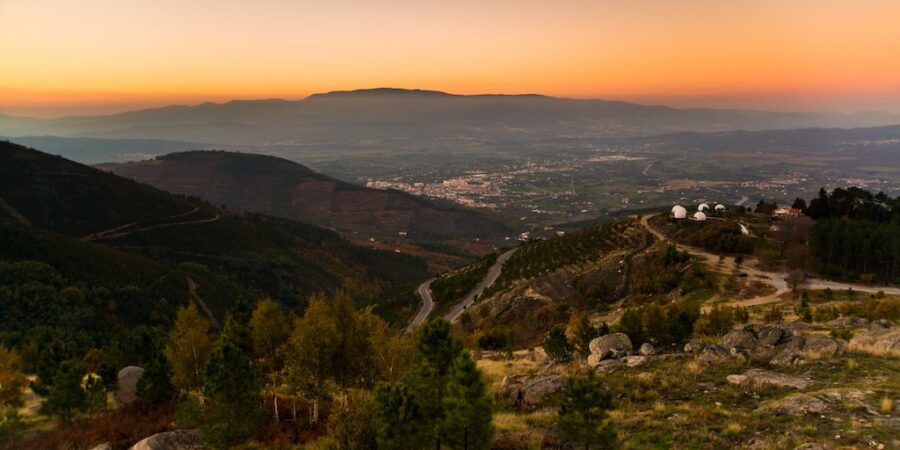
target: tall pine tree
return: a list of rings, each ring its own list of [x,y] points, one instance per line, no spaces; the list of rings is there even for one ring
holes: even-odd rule
[[[207,397],[207,407],[201,428],[205,441],[210,448],[223,449],[228,448],[249,438],[266,420],[265,412],[261,404],[260,387],[250,358],[236,345],[227,338],[223,338],[206,366],[204,391]]]
[[[469,355],[464,352],[455,359],[453,368],[449,377],[449,382],[443,404],[444,412],[444,419],[440,426],[440,431],[446,443],[454,449],[466,450],[485,449],[489,448],[493,437],[492,413],[491,402],[488,396],[486,384],[482,375]]]

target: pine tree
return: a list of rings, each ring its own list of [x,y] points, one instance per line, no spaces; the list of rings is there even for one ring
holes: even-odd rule
[[[550,330],[543,340],[542,346],[548,357],[557,362],[562,362],[571,360],[572,354],[572,348],[566,337],[566,334],[564,330],[561,326],[556,326]]]
[[[598,330],[592,326],[587,314],[572,314],[566,330],[566,336],[568,340],[572,345],[574,351],[581,357],[586,358],[590,353],[589,345],[591,340],[598,337]]]
[[[585,450],[615,448],[616,434],[607,418],[607,412],[612,406],[612,395],[603,388],[600,380],[596,378],[592,371],[584,378],[570,378],[564,391],[559,413],[559,425],[561,430],[573,443],[582,445]]]
[[[464,450],[489,448],[493,435],[491,403],[484,380],[470,356],[464,352],[457,357],[454,364],[443,405],[445,416],[440,426],[440,431],[444,441],[452,448]]]
[[[443,405],[454,361],[463,350],[462,343],[451,335],[450,323],[443,319],[434,319],[424,326],[418,342],[416,361],[410,374],[404,382],[413,389],[422,407],[426,418],[432,426],[435,448],[440,449],[442,441],[442,436],[439,432],[439,426],[445,417]]]
[[[423,408],[415,394],[408,386],[402,383],[396,384],[381,384],[376,388],[374,396],[378,415],[381,425],[378,432],[378,448],[385,450],[401,450],[426,448],[432,442],[432,429]]]
[[[148,402],[155,403],[159,403],[169,401],[173,399],[175,394],[175,389],[171,382],[171,367],[167,359],[159,355],[145,363],[145,369],[137,384],[137,393],[140,398]]]
[[[265,413],[261,405],[260,390],[251,360],[240,348],[225,337],[210,358],[205,371],[205,391],[208,403],[201,428],[206,443],[212,448],[223,449],[228,448],[249,438],[265,421]]]
[[[85,367],[79,360],[67,360],[61,363],[56,374],[53,378],[53,384],[49,391],[47,398],[40,409],[43,414],[59,417],[63,423],[69,423],[75,415],[86,408],[87,395],[82,385],[82,379],[85,374]]]

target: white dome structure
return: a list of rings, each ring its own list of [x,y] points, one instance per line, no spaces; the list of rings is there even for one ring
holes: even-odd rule
[[[707,218],[706,214],[701,211],[697,212],[693,214],[693,219],[696,221],[705,221]]]
[[[718,204],[715,206],[715,210],[718,211],[725,211],[726,209],[726,207],[722,204]]]
[[[698,211],[700,212],[711,209],[710,208],[709,205],[706,203],[701,203],[698,207]]]
[[[679,205],[677,205],[672,208],[672,213],[674,218],[677,219],[685,219],[687,216],[687,209]]]

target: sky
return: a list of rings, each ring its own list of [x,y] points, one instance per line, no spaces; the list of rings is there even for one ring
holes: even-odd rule
[[[235,99],[272,98],[298,99],[315,92],[378,87],[433,89],[462,94],[493,93],[536,93],[566,97],[614,99],[679,106],[732,107],[775,110],[900,111],[900,0],[450,0],[0,0],[0,113],[46,117],[73,114],[99,114],[175,103],[187,104]]]

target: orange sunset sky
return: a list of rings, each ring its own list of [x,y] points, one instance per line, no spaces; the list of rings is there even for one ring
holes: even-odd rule
[[[616,99],[687,106],[738,107],[768,109],[853,111],[862,109],[900,111],[900,0],[591,0],[456,0],[452,1],[404,0],[0,0],[0,113],[39,116],[104,113],[172,103],[193,103],[241,98],[300,98],[315,92],[385,86],[442,90],[457,93],[538,93],[561,96]]]

